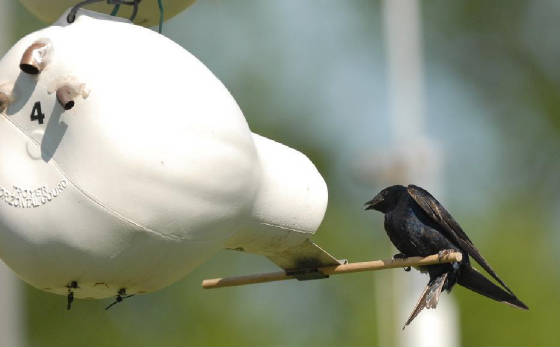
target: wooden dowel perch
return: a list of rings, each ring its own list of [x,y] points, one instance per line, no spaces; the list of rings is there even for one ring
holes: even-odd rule
[[[462,259],[462,255],[459,251],[440,256],[438,254],[425,257],[414,257],[395,259],[376,260],[372,261],[351,263],[333,266],[320,267],[316,270],[326,275],[334,275],[348,273],[367,271],[373,271],[385,269],[411,267],[444,263],[460,262]],[[284,280],[295,279],[297,276],[289,275],[283,271],[277,272],[265,273],[242,276],[210,279],[203,280],[202,287],[206,289],[253,284]]]

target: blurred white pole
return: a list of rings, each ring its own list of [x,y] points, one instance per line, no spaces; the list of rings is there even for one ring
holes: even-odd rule
[[[399,183],[404,184],[413,183],[423,186],[442,200],[441,169],[442,154],[436,143],[429,140],[425,132],[423,81],[423,71],[420,6],[418,0],[383,0],[384,29],[388,67],[388,78],[390,85],[390,112],[394,142],[394,149],[385,161],[389,174],[385,176],[394,184]],[[425,310],[402,332],[402,326],[411,312],[428,280],[427,276],[416,271],[407,272],[401,271],[392,271],[392,296],[393,316],[396,321],[395,340],[399,346],[451,346],[459,344],[459,335],[456,305],[452,297],[442,294],[437,310]]]
[[[23,314],[22,306],[23,302],[21,293],[23,288],[21,284],[14,274],[4,263],[0,261],[0,346],[19,346],[24,345]],[[0,58],[8,49],[9,39],[12,32],[13,23],[13,1],[0,0]]]
[[[419,6],[417,0],[404,0],[390,1],[384,0],[383,5],[385,42],[388,67],[390,107],[393,134],[395,143],[406,142],[422,134],[424,130],[423,64],[420,29]]]

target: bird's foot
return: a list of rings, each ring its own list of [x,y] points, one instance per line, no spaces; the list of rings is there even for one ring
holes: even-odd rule
[[[398,254],[393,255],[393,259],[403,259],[408,258],[408,256],[402,253],[398,253]],[[411,268],[409,265],[408,267],[404,267],[404,271],[408,272],[412,269]]]
[[[446,249],[444,250],[440,250],[438,253],[438,261],[441,262],[444,257],[448,256],[453,253],[457,251],[453,249]]]

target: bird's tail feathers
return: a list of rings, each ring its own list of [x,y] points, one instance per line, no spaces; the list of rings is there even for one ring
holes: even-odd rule
[[[420,298],[405,324],[402,329],[404,330],[418,315],[424,308],[436,308],[439,301],[439,298],[448,275],[448,273],[443,273],[443,274],[435,278],[428,283]]]
[[[466,266],[461,269],[461,273],[458,277],[457,283],[477,293],[497,301],[505,303],[518,308],[528,310],[529,308],[514,295],[504,290],[489,280],[475,269],[469,266]]]

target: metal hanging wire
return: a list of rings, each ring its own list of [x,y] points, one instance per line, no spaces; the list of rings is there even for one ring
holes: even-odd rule
[[[67,17],[67,22],[72,24],[75,20],[76,14],[81,7],[89,5],[95,3],[106,1],[110,5],[115,5],[111,14],[112,15],[116,15],[120,9],[120,5],[126,5],[133,6],[133,11],[129,19],[132,23],[136,17],[138,12],[138,6],[141,0],[84,0],[75,5],[70,11]],[[162,6],[160,6],[160,12],[163,11]],[[160,27],[162,25],[160,22]],[[161,15],[160,20],[161,22]]]

